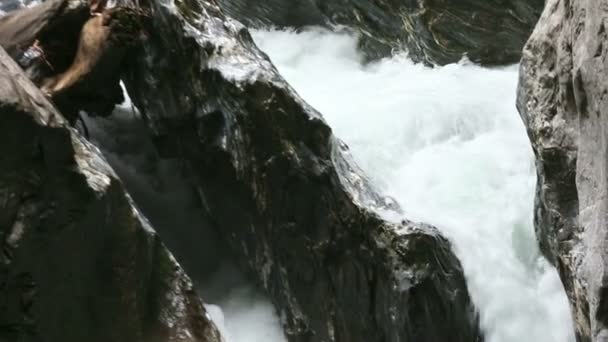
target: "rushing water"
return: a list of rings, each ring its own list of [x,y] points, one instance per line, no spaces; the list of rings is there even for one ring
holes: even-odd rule
[[[413,64],[405,58],[397,57],[362,67],[354,37],[317,30],[298,34],[290,32],[254,32],[255,41],[271,58],[281,73],[302,97],[322,113],[336,134],[349,145],[357,161],[384,193],[398,200],[408,218],[437,225],[452,241],[463,264],[472,298],[480,311],[482,327],[489,342],[569,342],[574,340],[566,297],[556,272],[539,254],[532,226],[532,214],[535,179],[532,153],[522,124],[515,109],[517,66],[487,69],[465,63],[433,68]]]

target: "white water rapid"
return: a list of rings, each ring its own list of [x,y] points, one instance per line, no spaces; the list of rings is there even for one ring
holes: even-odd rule
[[[409,219],[423,221],[438,226],[453,243],[463,265],[472,297],[480,312],[482,328],[488,342],[570,342],[574,340],[566,297],[556,272],[539,254],[532,226],[532,215],[535,180],[533,158],[523,125],[515,109],[517,67],[487,69],[464,63],[433,68],[413,64],[405,58],[397,57],[366,66],[361,66],[361,58],[356,51],[356,40],[352,36],[315,30],[298,34],[290,32],[254,32],[255,41],[271,58],[281,73],[305,100],[321,112],[336,134],[349,145],[356,160],[384,193],[397,199]],[[242,342],[248,339],[236,339],[229,342]]]

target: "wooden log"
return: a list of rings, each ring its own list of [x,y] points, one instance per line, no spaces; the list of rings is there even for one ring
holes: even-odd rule
[[[22,9],[0,19],[0,43],[21,66],[26,72],[29,78],[49,96],[67,119],[73,123],[81,110],[96,115],[109,115],[116,105],[124,100],[119,83],[122,63],[127,49],[137,43],[143,29],[143,19],[145,15],[139,10],[123,7],[104,9],[104,1],[89,2],[80,0],[50,0],[40,5]]]

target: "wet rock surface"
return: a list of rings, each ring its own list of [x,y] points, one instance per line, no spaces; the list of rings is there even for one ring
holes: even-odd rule
[[[550,0],[523,53],[518,94],[518,108],[526,125],[535,152],[538,178],[535,218],[536,233],[543,253],[557,266],[570,301],[578,341],[608,341],[608,279],[606,275],[608,255],[606,213],[608,209],[607,202],[606,124],[608,112],[607,52],[606,18],[608,14],[605,4],[600,1],[578,1]]]
[[[147,127],[140,114],[129,106],[119,106],[110,117],[85,117],[84,121],[88,129],[90,141],[99,147],[105,158],[115,171],[140,210],[145,216],[184,269],[194,282],[205,302],[215,302],[218,298],[204,288],[225,261],[229,261],[231,256],[226,245],[216,231],[212,229],[202,210],[199,194],[193,184],[193,177],[185,162],[180,159],[160,158],[152,141]]]
[[[290,1],[278,0],[267,0],[263,1],[249,0],[217,0],[217,2],[225,12],[225,13],[250,27],[265,27],[272,26],[280,28],[301,27],[311,25],[327,25],[327,19],[325,15],[318,7],[314,0],[294,0]]]
[[[119,180],[97,150],[74,131],[4,51],[0,50],[0,231],[0,341],[175,341],[220,342],[218,333],[206,314],[187,276],[136,209]]]
[[[248,25],[256,26],[265,25],[300,28],[306,25],[331,24],[344,25],[353,29],[361,35],[360,47],[367,57],[373,59],[390,55],[393,50],[407,50],[409,55],[414,61],[440,65],[457,62],[464,56],[477,63],[488,65],[512,64],[519,61],[522,48],[539,16],[544,4],[544,0],[485,0],[341,0],[328,1],[318,0],[266,0],[256,2],[257,6],[247,0],[217,0],[228,14]]]
[[[324,120],[287,85],[241,24],[228,18],[214,2],[187,0],[173,3],[151,2],[143,4],[151,22],[143,48],[128,55],[124,80],[160,156],[181,161],[187,179],[200,203],[201,221],[209,224],[227,241],[236,257],[272,298],[291,341],[482,341],[475,311],[471,303],[461,267],[448,242],[432,227],[407,221],[397,224],[382,220],[374,210],[399,211],[395,203],[377,194],[348,156],[348,148],[334,137]],[[6,222],[6,298],[26,298],[7,302],[5,336],[34,339],[42,333],[51,340],[82,340],[96,331],[100,341],[214,341],[219,338],[192,289],[188,279],[134,207],[118,179],[94,149],[67,126],[30,83],[35,106],[24,118],[9,122],[14,132],[40,132],[40,139],[24,133],[6,135],[6,170],[35,170],[34,181],[4,180],[9,192],[0,222]],[[32,256],[15,258],[12,248],[28,255],[29,247],[42,240],[35,234],[37,228],[48,226],[47,230],[67,235],[56,255],[39,260]],[[76,294],[66,303],[76,314],[86,305],[93,313],[61,317],[64,307],[52,306],[49,292],[54,296]],[[16,287],[13,273],[22,274],[21,269],[33,269],[31,279]],[[200,235],[174,231],[173,246]],[[57,118],[53,123],[35,119],[41,102],[47,108],[41,116]],[[12,192],[34,203],[32,209],[11,197]],[[50,244],[41,250],[50,255],[58,245]],[[67,332],[58,328],[77,324],[80,328]],[[83,279],[65,286],[60,279]],[[24,153],[16,153],[13,147],[22,144]],[[80,228],[84,233],[67,236]],[[101,291],[100,299],[90,294]],[[118,5],[134,5],[120,0]],[[50,275],[45,270],[59,269]]]
[[[278,310],[290,341],[480,341],[481,337],[460,264],[452,252],[449,242],[430,226],[408,222],[393,224],[380,219],[369,207],[395,210],[396,205],[376,194],[348,157],[346,147],[337,141],[319,113],[305,103],[280,76],[268,59],[253,43],[247,30],[238,22],[228,19],[214,2],[187,0],[175,2],[175,7],[161,3],[149,3],[153,26],[143,49],[130,66],[124,81],[131,97],[144,117],[157,149],[164,157],[183,159],[190,171],[208,221],[230,244],[233,253],[268,292]]]

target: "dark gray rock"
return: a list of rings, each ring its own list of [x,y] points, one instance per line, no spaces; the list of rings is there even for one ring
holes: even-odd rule
[[[247,30],[237,22],[226,18],[220,9],[210,1],[176,1],[175,6],[152,2],[149,9],[153,25],[148,32],[149,39],[138,56],[134,55],[125,82],[130,95],[145,119],[159,152],[166,157],[183,159],[191,173],[204,210],[214,228],[229,242],[234,254],[267,291],[275,304],[291,341],[379,342],[384,341],[481,341],[475,312],[470,301],[461,267],[448,242],[434,227],[410,222],[395,224],[384,222],[369,207],[386,208],[396,206],[377,194],[347,158],[346,147],[337,141],[319,113],[305,103],[280,76],[268,59],[253,43]]]
[[[220,338],[192,287],[190,280],[136,209],[112,170],[94,147],[76,133],[4,51],[0,49],[0,278],[0,341],[47,341],[220,342]]]
[[[248,25],[273,25],[279,27],[301,27],[306,25],[331,24],[344,25],[353,29],[361,35],[360,46],[368,58],[386,57],[394,50],[407,50],[409,55],[414,61],[440,65],[457,62],[464,56],[477,63],[489,65],[517,63],[520,59],[521,50],[542,10],[545,0],[329,0],[264,0],[255,2],[248,0],[217,0],[228,14]]]
[[[208,291],[207,286],[225,263],[231,260],[229,249],[215,230],[211,228],[202,209],[199,195],[192,183],[192,177],[183,160],[160,158],[152,141],[146,125],[137,111],[127,106],[119,106],[110,117],[97,117],[83,116],[83,120],[88,128],[89,140],[99,148],[122,182],[139,209],[149,221],[169,249],[192,280],[206,302],[218,304],[231,289],[223,284],[219,291]]]
[[[273,26],[278,28],[301,27],[312,25],[324,25],[328,23],[326,17],[317,6],[314,0],[293,0],[289,1],[281,0],[217,0],[217,2],[228,15],[240,21],[250,27],[266,27]]]
[[[608,341],[608,278],[604,275],[608,269],[608,223],[606,217],[608,210],[607,158],[608,146],[606,140],[608,117],[608,37],[606,31],[608,12],[605,2],[597,0],[570,1],[566,0],[549,0],[542,16],[523,53],[518,94],[518,108],[526,125],[535,152],[538,178],[535,218],[536,233],[543,253],[556,265],[570,301],[578,341]]]

